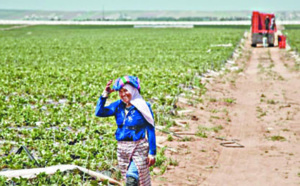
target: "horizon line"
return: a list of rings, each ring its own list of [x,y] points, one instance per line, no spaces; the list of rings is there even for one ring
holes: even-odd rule
[[[106,9],[102,10],[53,10],[35,9],[13,9],[7,8],[9,9],[4,8],[0,8],[0,12],[2,10],[21,11],[51,11],[68,12],[93,12],[118,11],[154,11],[188,11],[205,12],[244,12],[261,11],[259,10],[104,10]],[[300,10],[265,10],[261,12],[267,11],[280,12],[295,12],[300,11]]]

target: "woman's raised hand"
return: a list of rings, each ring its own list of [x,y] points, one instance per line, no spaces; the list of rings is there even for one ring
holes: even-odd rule
[[[107,84],[103,93],[102,92],[102,97],[107,98],[110,93],[115,91],[113,89],[112,90],[110,86],[111,86],[113,80],[109,80]]]
[[[109,80],[105,88],[105,90],[108,94],[114,91],[115,90],[111,89],[111,87],[110,87],[113,81],[114,80]]]

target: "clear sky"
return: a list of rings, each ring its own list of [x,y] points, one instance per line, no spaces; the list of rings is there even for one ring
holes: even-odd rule
[[[276,11],[286,10],[290,11],[295,10],[300,10],[300,0],[0,0],[0,9],[12,9],[35,10],[54,10],[75,11],[79,10],[88,11],[96,10],[96,11],[109,10],[188,10],[211,11],[241,10]]]

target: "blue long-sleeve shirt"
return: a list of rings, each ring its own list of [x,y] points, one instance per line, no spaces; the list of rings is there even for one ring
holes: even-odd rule
[[[127,108],[128,112],[126,116],[125,111],[126,107],[125,103],[120,100],[115,101],[108,106],[105,106],[106,100],[107,98],[100,96],[96,106],[95,115],[99,117],[104,117],[115,116],[116,123],[118,127],[115,134],[116,140],[121,141],[137,141],[141,139],[145,138],[146,132],[147,131],[148,140],[149,144],[149,155],[156,155],[156,148],[155,129],[152,125],[148,123],[141,113],[133,106]],[[151,112],[153,117],[153,113],[149,103],[147,103]]]

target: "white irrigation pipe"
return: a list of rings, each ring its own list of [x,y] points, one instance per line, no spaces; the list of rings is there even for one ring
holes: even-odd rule
[[[13,144],[17,144],[17,142],[13,141],[9,141],[3,140],[5,141],[0,141],[0,144],[8,143]]]
[[[4,176],[8,178],[10,178],[17,177],[17,178],[21,177],[31,179],[35,178],[39,174],[43,172],[47,174],[48,175],[54,174],[55,172],[59,170],[62,172],[69,170],[72,170],[77,169],[95,178],[100,181],[108,180],[110,183],[120,185],[120,186],[123,185],[119,182],[109,177],[102,174],[79,166],[73,165],[56,165],[58,166],[54,166],[42,168],[25,169],[17,170],[1,171],[0,174],[0,176]]]

